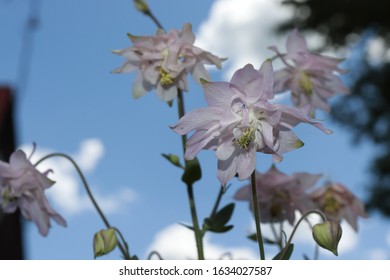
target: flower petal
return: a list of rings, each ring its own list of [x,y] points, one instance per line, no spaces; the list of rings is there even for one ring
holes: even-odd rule
[[[196,109],[190,112],[186,113],[186,115],[181,118],[176,125],[172,126],[171,129],[177,133],[182,135],[186,134],[191,131],[197,129],[206,129],[210,127],[214,122],[218,120],[221,113],[220,109],[211,107],[212,108],[202,108]]]

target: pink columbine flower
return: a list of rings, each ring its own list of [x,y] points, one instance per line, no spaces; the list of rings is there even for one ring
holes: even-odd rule
[[[281,54],[276,47],[270,47],[282,60],[286,67],[275,72],[275,85],[274,89],[276,93],[282,93],[290,89],[293,103],[297,107],[302,107],[308,104],[312,106],[313,111],[318,108],[329,113],[330,107],[327,100],[338,93],[345,94],[349,93],[348,89],[341,80],[335,73],[345,73],[346,71],[337,67],[341,60],[331,57],[312,53],[308,51],[305,39],[295,28],[288,36],[286,44],[287,54]]]
[[[314,186],[318,180],[323,175],[319,174],[311,174],[303,172],[294,173],[290,176],[281,172],[274,166],[273,166],[264,174],[256,172],[256,177],[257,199],[259,207],[260,217],[261,222],[266,223],[273,223],[287,221],[293,226],[295,219],[295,212],[298,211],[303,214],[313,209],[313,203],[306,191]],[[251,184],[249,184],[240,188],[234,195],[234,199],[249,202],[251,211],[253,211],[252,192]]]
[[[328,134],[332,132],[326,129],[319,123],[309,118],[308,114],[310,108],[306,107],[301,110],[278,104],[272,104],[268,101],[274,97],[273,86],[273,73],[271,61],[267,60],[261,67],[260,70],[256,70],[249,64],[235,72],[230,82],[202,82],[208,107],[197,109],[186,114],[172,129],[177,133],[183,135],[195,130],[195,132],[189,139],[186,144],[185,158],[189,160],[194,158],[201,149],[209,149],[216,150],[216,155],[218,159],[218,177],[223,186],[238,173],[239,180],[247,179],[255,169],[256,161],[256,152],[260,152],[272,154],[275,161],[280,161],[283,153],[299,148],[304,144],[290,129],[302,122],[311,124]]]
[[[133,97],[138,98],[155,88],[159,98],[166,102],[170,102],[177,96],[178,90],[187,91],[187,74],[191,73],[194,80],[199,83],[200,78],[209,79],[208,73],[204,66],[206,64],[212,64],[220,68],[222,59],[193,45],[195,41],[195,37],[190,23],[184,25],[182,30],[172,30],[167,33],[159,28],[155,36],[138,36],[128,35],[134,46],[126,48],[122,50],[114,51],[115,54],[125,57],[126,61],[121,67],[113,71],[115,73],[124,73],[134,71],[139,71],[133,85]]]
[[[37,226],[41,235],[47,236],[50,226],[50,217],[60,225],[66,227],[66,221],[57,213],[52,209],[44,193],[45,190],[55,183],[46,176],[49,171],[43,173],[39,172],[31,163],[22,150],[17,150],[11,155],[9,163],[0,161],[0,205],[5,213],[13,213],[18,207],[23,215],[27,220],[32,220]]]
[[[357,220],[358,216],[366,218],[367,216],[365,212],[364,206],[362,202],[351,192],[343,185],[339,183],[329,183],[324,186],[316,190],[311,193],[311,197],[316,206],[322,211],[323,211],[327,218],[331,220],[336,222],[340,222],[344,218],[352,227],[356,232],[358,229]]]

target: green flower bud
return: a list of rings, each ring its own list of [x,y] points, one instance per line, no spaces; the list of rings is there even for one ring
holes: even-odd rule
[[[117,245],[117,239],[115,231],[113,228],[108,228],[110,229],[101,230],[94,235],[93,248],[94,246],[94,256],[95,258],[109,253],[113,250],[114,250]]]
[[[143,13],[147,13],[149,12],[149,8],[147,4],[144,0],[134,0],[134,4],[137,10],[138,10]]]
[[[327,221],[326,222],[319,224],[314,225],[312,231],[313,237],[317,244],[325,249],[331,251],[334,255],[338,256],[337,247],[342,235],[342,229],[338,222]]]

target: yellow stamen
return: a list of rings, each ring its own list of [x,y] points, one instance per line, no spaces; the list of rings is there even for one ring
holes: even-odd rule
[[[308,75],[303,71],[300,72],[300,77],[299,84],[301,88],[308,96],[312,95],[313,87],[313,85]]]
[[[331,191],[327,191],[325,194],[323,206],[324,211],[330,214],[334,214],[333,215],[337,214],[342,207],[342,203],[341,205],[338,200],[334,197]]]
[[[247,149],[252,141],[255,139],[254,129],[250,127],[251,128],[246,128],[242,134],[240,138],[235,140],[239,147],[244,148],[242,149]]]
[[[160,68],[160,81],[161,85],[170,85],[174,83],[173,79],[168,72],[167,73],[164,69]]]

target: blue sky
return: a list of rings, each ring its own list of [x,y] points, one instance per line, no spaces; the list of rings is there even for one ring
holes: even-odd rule
[[[144,259],[150,250],[156,249],[167,258],[186,258],[194,256],[192,233],[177,222],[191,223],[185,187],[180,181],[181,173],[161,157],[161,153],[181,153],[180,138],[167,127],[177,122],[176,107],[170,108],[151,92],[137,101],[131,98],[131,86],[134,75],[114,75],[109,72],[122,64],[122,58],[111,54],[112,50],[130,46],[126,32],[138,35],[152,35],[156,29],[152,22],[133,8],[130,0],[42,1],[39,27],[35,33],[29,79],[26,88],[18,93],[17,114],[18,143],[27,151],[31,150],[31,143],[36,141],[38,148],[35,160],[48,152],[65,152],[74,157],[80,164],[98,200],[104,208],[111,223],[122,231],[129,244],[132,253]],[[196,44],[220,56],[229,58],[222,71],[216,70],[211,72],[213,80],[229,80],[232,72],[250,62],[257,67],[272,54],[266,47],[277,44],[283,50],[285,37],[275,37],[270,31],[276,22],[289,15],[291,11],[278,7],[273,0],[160,1],[148,0],[149,4],[166,29],[180,29],[184,23],[190,22],[197,37]],[[55,171],[51,176],[57,183],[48,194],[54,208],[69,222],[66,229],[54,224],[47,238],[40,237],[34,224],[26,223],[25,239],[27,259],[92,259],[92,237],[103,225],[87,198],[75,171],[62,158],[43,163],[41,168],[50,167]],[[340,182],[347,186],[360,198],[365,198],[364,186],[369,182],[368,168],[372,155],[378,151],[367,142],[353,147],[348,131],[332,122],[326,114],[319,116],[335,134],[328,136],[310,126],[301,125],[294,130],[305,143],[304,147],[285,155],[284,161],[276,166],[287,174],[303,171],[314,173],[324,173],[324,178]],[[22,35],[30,1],[16,0],[0,1],[0,82],[17,86]],[[347,224],[343,224],[344,234],[340,247],[340,259],[382,259],[390,257],[390,223],[373,214],[369,219],[359,221],[360,231],[355,235]],[[235,226],[233,230],[224,235],[212,234],[206,235],[206,255],[215,258],[227,251],[240,258],[257,257],[256,244],[244,237],[253,230],[252,218],[245,203],[237,203],[232,222]],[[202,151],[199,155],[204,178],[194,186],[200,221],[210,213],[220,186],[216,176],[216,159],[212,151]],[[191,81],[186,95],[186,111],[205,105],[201,88]],[[297,236],[295,258],[301,260],[303,252],[311,256],[314,245],[309,232],[302,232]],[[236,189],[247,182],[232,181],[232,188],[223,198],[222,205],[230,203]],[[270,156],[258,154],[258,169],[265,172],[272,163]],[[119,259],[119,251],[115,251],[104,259]],[[321,258],[334,259],[330,254],[321,251]],[[268,257],[274,253],[273,248],[268,248]],[[309,42],[315,44],[314,36]]]

